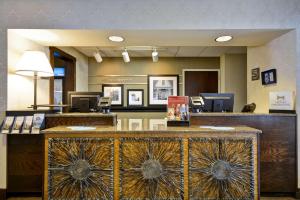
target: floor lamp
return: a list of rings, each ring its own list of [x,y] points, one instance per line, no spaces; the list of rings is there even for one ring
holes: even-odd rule
[[[37,110],[37,81],[38,77],[49,77],[54,76],[53,70],[45,53],[40,51],[25,51],[17,65],[16,72],[16,74],[28,76],[33,76],[34,78],[34,102],[33,106],[32,106],[34,110]]]

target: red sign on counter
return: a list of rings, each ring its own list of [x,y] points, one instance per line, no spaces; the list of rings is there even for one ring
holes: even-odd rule
[[[182,121],[189,120],[189,97],[187,96],[169,96],[168,99],[168,112],[167,116],[168,120]]]

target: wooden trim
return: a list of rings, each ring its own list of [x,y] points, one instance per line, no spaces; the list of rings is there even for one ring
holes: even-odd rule
[[[59,52],[61,58],[65,60],[67,60],[73,62],[74,66],[74,88],[76,88],[76,58],[69,54],[55,47],[50,46],[49,48],[50,52],[49,58],[50,56],[50,63],[53,70],[55,66],[54,59],[54,52]],[[50,77],[49,80],[49,102],[50,104],[54,104],[54,92],[53,94],[54,88],[54,77]]]
[[[189,163],[189,142],[187,138],[183,139],[183,168],[184,184],[183,188],[184,192],[184,200],[188,200],[189,198],[189,167],[188,169]]]
[[[120,187],[120,175],[119,168],[120,170],[119,164],[120,166],[119,159],[120,155],[119,151],[120,145],[120,141],[119,139],[115,139],[114,142],[114,148],[113,152],[114,156],[114,169],[113,173],[114,179],[114,195],[113,193],[114,199],[119,199]]]
[[[73,56],[63,51],[56,47],[51,46],[49,47],[50,51],[51,52],[53,53],[55,51],[59,52],[62,58],[63,57],[65,59],[74,61],[75,62],[76,62],[76,58]]]
[[[44,176],[43,192],[43,196],[44,198],[42,199],[48,199],[48,148],[47,150],[48,146],[48,139],[45,139],[44,142],[44,156],[45,154],[44,159],[44,174],[43,178]]]

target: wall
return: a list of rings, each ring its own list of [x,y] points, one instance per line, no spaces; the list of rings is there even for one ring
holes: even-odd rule
[[[220,62],[218,57],[204,58],[159,58],[159,62],[153,63],[151,57],[149,58],[131,58],[131,63],[124,63],[123,58],[103,58],[103,63],[97,63],[94,58],[89,58],[89,91],[102,91],[102,87],[101,83],[119,83],[124,84],[124,100],[126,106],[127,104],[127,89],[144,89],[144,101],[147,106],[147,74],[182,74],[182,69],[219,69]],[[179,82],[179,95],[183,95],[182,86],[182,78],[180,75]],[[104,77],[98,75],[128,75],[121,77]],[[146,75],[143,77],[136,77],[133,75]]]
[[[88,57],[83,54],[74,48],[72,47],[56,47],[67,53],[71,55],[76,58],[76,91],[88,91]]]
[[[248,47],[247,50],[247,102],[249,103],[256,102],[257,107],[255,112],[262,113],[268,112],[269,108],[269,92],[274,91],[289,91],[296,92],[296,67],[297,63],[296,46],[295,39],[296,41],[296,31],[291,31],[277,38],[265,45],[256,47]],[[261,72],[263,71],[274,68],[277,70],[277,84],[265,86],[262,85],[261,80],[251,81],[251,69],[259,67]]]
[[[225,54],[220,57],[221,74],[221,91],[224,92],[229,93],[233,93],[235,94],[234,99],[234,112],[240,112],[245,104],[247,103],[247,81],[245,77],[246,77],[247,65],[247,58],[246,54]]]
[[[17,34],[12,30],[10,30],[8,36],[8,67],[7,90],[7,109],[12,110],[21,109],[25,109],[29,106],[33,104],[33,96],[34,91],[33,82],[33,77],[23,76],[15,74],[15,68],[17,63],[20,59],[22,55],[25,50],[36,50],[45,52],[48,57],[49,51],[47,47],[42,46]],[[38,79],[37,90],[37,104],[49,104],[49,79]]]
[[[234,29],[260,29],[264,28],[277,29],[293,28],[297,29],[297,47],[300,47],[300,0],[245,0],[241,2],[240,0],[217,0],[213,1],[209,0],[192,0],[188,1],[184,0],[179,0],[175,2],[171,0],[158,1],[154,0],[143,1],[137,0],[118,0],[114,1],[108,0],[102,0],[100,5],[98,0],[84,1],[75,0],[73,1],[59,1],[55,0],[51,1],[34,0],[20,1],[2,0],[0,3],[0,119],[2,118],[7,107],[7,28],[15,28],[76,29],[155,29]],[[0,167],[0,188],[5,188],[5,168]],[[297,112],[300,112],[300,81],[297,81]],[[297,53],[297,79],[300,79],[300,52],[298,48]],[[5,150],[0,150],[0,163],[5,163]],[[298,125],[300,122],[300,118],[298,118]]]
[[[15,72],[15,67],[17,63],[21,58],[22,54],[25,50],[37,50],[45,52],[49,58],[49,47],[43,46],[36,43],[19,35],[13,30],[9,30],[8,33],[8,83],[7,87],[8,94],[7,109],[10,110],[25,109],[29,106],[33,104],[33,78],[24,76],[16,75]],[[60,49],[76,58],[76,91],[88,91],[88,57],[78,51],[74,48],[70,47],[57,47]],[[49,80],[44,78],[42,80],[41,77],[38,81],[37,94],[37,104],[49,104]]]

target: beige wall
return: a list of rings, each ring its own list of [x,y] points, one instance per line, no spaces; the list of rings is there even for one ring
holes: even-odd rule
[[[291,31],[280,37],[275,39],[267,44],[262,46],[256,47],[248,47],[247,50],[247,103],[256,102],[257,107],[255,112],[262,113],[268,112],[269,108],[269,92],[274,91],[289,91],[296,92],[296,67],[297,63],[296,50],[296,31]],[[263,71],[274,68],[277,70],[277,84],[265,86],[262,85],[261,80],[251,81],[251,69],[259,67],[261,72]]]
[[[22,55],[25,50],[37,50],[45,52],[49,58],[49,47],[40,45],[33,41],[25,38],[18,34],[13,30],[8,30],[8,78],[7,91],[8,95],[7,108],[8,110],[25,109],[29,106],[33,104],[33,78],[19,75],[15,75],[15,68],[17,63],[20,59]],[[74,48],[70,47],[58,47],[62,50],[76,58],[76,91],[88,91],[88,57],[78,51]],[[37,104],[49,104],[49,79],[38,79],[37,98]]]
[[[234,112],[240,112],[245,104],[247,103],[247,79],[246,81],[247,58],[246,54],[225,54],[220,57],[221,74],[221,91],[224,92],[229,93],[233,93],[235,94],[234,99]]]
[[[17,34],[11,29],[8,33],[8,62],[7,95],[7,109],[11,110],[20,109],[25,109],[29,106],[33,104],[33,94],[34,90],[33,85],[33,77],[23,76],[15,74],[15,70],[17,62],[19,61],[22,55],[25,50],[36,50],[45,52],[48,57],[49,53],[49,49],[23,37]],[[49,79],[38,79],[37,96],[37,104],[49,104]]]
[[[141,77],[134,77],[134,75],[162,74],[175,74],[182,75],[182,69],[219,69],[220,62],[219,58],[215,57],[209,58],[159,58],[159,62],[153,63],[151,57],[146,58],[131,58],[131,63],[124,63],[123,58],[103,58],[103,63],[97,63],[94,58],[89,58],[89,91],[101,91],[102,87],[101,83],[117,83],[124,84],[124,101],[127,106],[127,89],[144,89],[144,100],[146,106],[147,104],[147,76]],[[182,86],[182,76],[179,79],[179,85],[180,91],[179,95],[183,95]],[[99,75],[128,75],[121,77],[110,77],[96,76]]]

